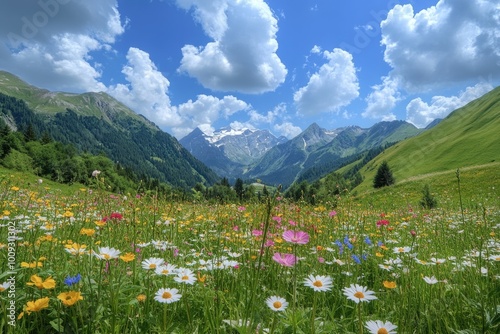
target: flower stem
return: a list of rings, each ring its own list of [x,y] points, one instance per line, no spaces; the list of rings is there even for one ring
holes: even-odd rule
[[[165,332],[166,334],[167,326],[167,305],[169,305],[165,303],[164,305],[163,316],[163,332]]]
[[[362,305],[360,301],[358,304],[358,314],[359,330],[359,334],[363,334],[363,330],[362,313]]]
[[[311,333],[314,334],[315,332],[315,313],[316,307],[317,295],[318,294],[314,293],[313,298],[313,304],[311,314]]]

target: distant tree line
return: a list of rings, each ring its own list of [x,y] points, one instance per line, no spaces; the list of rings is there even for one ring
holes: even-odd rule
[[[155,189],[166,193],[175,190],[166,184],[145,175],[138,175],[130,169],[114,162],[103,154],[94,155],[89,153],[78,153],[77,149],[71,144],[64,144],[55,140],[46,132],[39,135],[32,125],[28,124],[23,131],[12,131],[2,118],[0,118],[0,164],[9,169],[32,173],[38,176],[58,182],[67,184],[78,183],[88,186],[91,181],[93,171],[100,171],[99,177],[103,182],[106,190],[118,193],[123,193],[133,191],[144,191]]]

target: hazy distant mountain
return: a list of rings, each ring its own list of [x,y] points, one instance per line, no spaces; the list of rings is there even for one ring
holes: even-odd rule
[[[424,128],[426,129],[430,129],[440,123],[442,120],[441,118],[437,118],[435,119]]]
[[[14,129],[22,130],[29,123],[40,132],[48,132],[55,140],[65,143],[71,143],[80,150],[98,154],[102,151],[110,158],[125,167],[129,167],[140,176],[151,177],[178,187],[190,188],[199,183],[210,185],[218,181],[218,176],[181,146],[175,138],[159,129],[156,125],[105,93],[94,93],[74,94],[58,92],[52,92],[29,85],[10,73],[0,71],[0,94],[15,98],[17,104],[26,104],[28,108],[21,108],[24,114],[19,114],[9,109],[7,105],[0,105],[0,117]],[[9,99],[4,99],[6,104]]]
[[[179,141],[188,151],[220,175],[231,178],[241,176],[247,166],[261,158],[267,152],[273,147],[288,140],[284,137],[276,137],[267,130],[260,130],[244,128],[242,129],[234,129],[230,127],[226,127],[216,131],[212,135],[207,135],[197,128]]]
[[[351,156],[378,146],[398,141],[416,135],[422,131],[411,124],[403,121],[379,122],[366,130],[356,126],[341,128],[331,131],[320,128],[317,124],[313,124],[298,136],[283,144],[276,146],[268,152],[243,175],[247,178],[260,178],[264,183],[281,184],[286,187],[293,183],[300,174],[311,168],[323,166],[330,170],[337,168]]]

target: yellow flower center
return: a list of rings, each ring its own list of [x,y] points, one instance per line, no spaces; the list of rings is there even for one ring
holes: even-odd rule
[[[279,301],[275,301],[273,304],[273,307],[276,309],[280,309],[282,305],[283,304]]]
[[[358,291],[355,293],[354,292],[354,297],[361,299],[365,297],[363,293],[364,292]]]
[[[400,252],[404,252],[404,248],[399,248],[398,251]]]
[[[322,287],[323,285],[323,283],[319,280],[317,280],[312,284],[316,287]]]
[[[182,280],[189,280],[189,277],[187,275],[183,275],[185,276],[182,276]]]
[[[383,328],[379,328],[381,329],[378,329],[377,334],[388,334],[388,333],[387,329]]]
[[[104,254],[102,255],[106,261],[107,260],[108,260],[112,257],[108,254]]]
[[[172,294],[169,292],[167,291],[162,294],[162,298],[167,299],[168,299],[172,298]]]
[[[156,268],[156,264],[153,263],[149,265],[149,269],[155,269]]]

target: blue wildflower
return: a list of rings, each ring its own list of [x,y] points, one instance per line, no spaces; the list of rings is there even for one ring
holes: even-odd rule
[[[364,241],[366,241],[364,242],[368,245],[372,245],[372,241],[370,240],[369,236],[366,236]]]
[[[353,255],[351,256],[354,261],[358,264],[362,263],[361,262],[360,258],[356,255],[355,254],[351,254]]]
[[[77,275],[73,277],[69,276],[69,275],[65,278],[64,283],[65,284],[69,286],[76,284],[81,280],[81,276],[82,275],[78,274]]]

